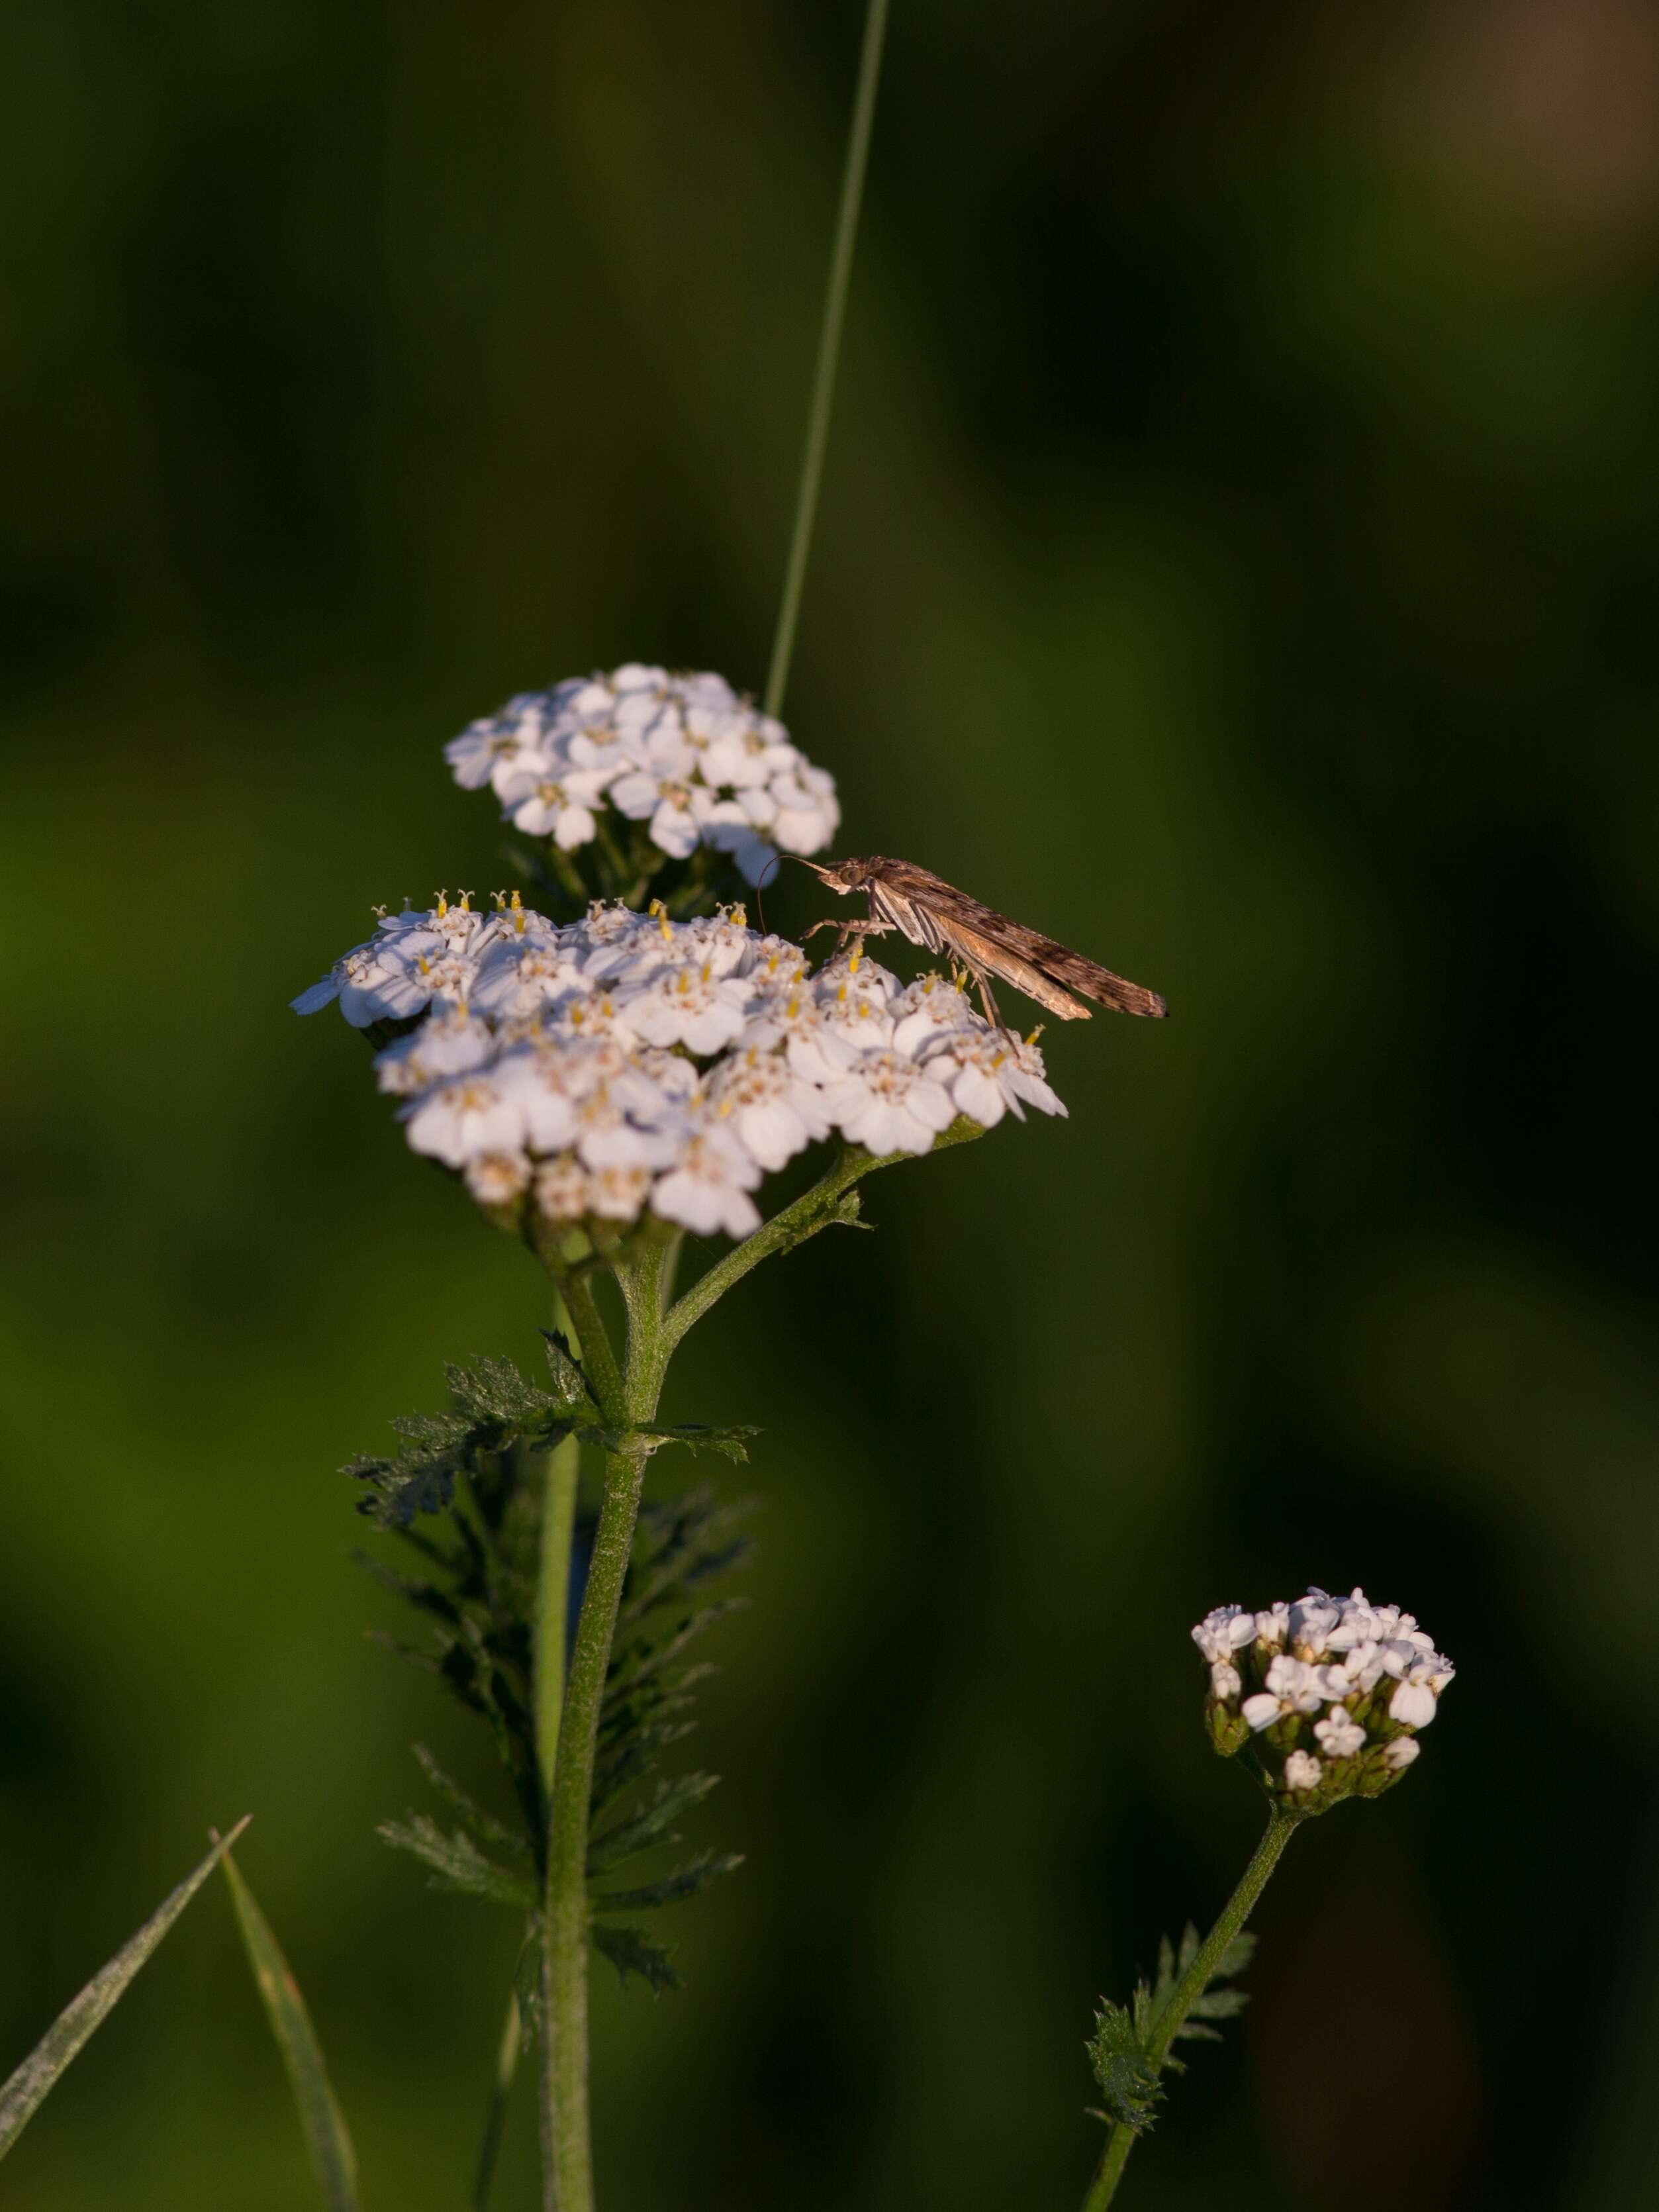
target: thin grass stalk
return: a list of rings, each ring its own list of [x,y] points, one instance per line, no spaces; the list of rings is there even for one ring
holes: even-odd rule
[[[767,714],[779,714],[787,687],[821,483],[888,17],[888,0],[869,0],[808,416],[794,518],[763,702]]]

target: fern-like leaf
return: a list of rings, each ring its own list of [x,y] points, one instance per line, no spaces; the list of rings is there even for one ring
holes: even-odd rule
[[[447,1835],[427,1815],[414,1813],[406,1821],[381,1822],[376,1832],[390,1845],[420,1858],[432,1871],[432,1885],[524,1911],[534,1911],[538,1902],[535,1885],[524,1872],[500,1866],[488,1857],[464,1829]]]
[[[1195,1927],[1188,1923],[1176,1947],[1165,1936],[1160,1940],[1156,1977],[1150,1986],[1144,1979],[1137,1984],[1127,2008],[1103,2000],[1088,2048],[1091,2064],[1106,2103],[1105,2117],[1140,2133],[1149,2130],[1164,2094],[1159,2077],[1163,2073],[1184,2071],[1182,2063],[1168,2053],[1154,2059],[1149,2048],[1180,1984],[1198,1956],[1201,1941]],[[1220,2040],[1218,2031],[1206,2023],[1237,2016],[1249,2000],[1245,1992],[1224,1986],[1245,1969],[1255,1950],[1255,1937],[1242,1934],[1227,1944],[1200,1994],[1192,2000],[1171,2040]]]
[[[615,1966],[624,1987],[630,1972],[642,1978],[655,1995],[682,1986],[681,1979],[672,1965],[672,1951],[653,1941],[644,1930],[632,1927],[615,1928],[596,1923],[591,1931],[594,1946]]]

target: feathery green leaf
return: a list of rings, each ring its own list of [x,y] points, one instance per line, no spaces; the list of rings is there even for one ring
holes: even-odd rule
[[[656,1843],[673,1840],[673,1821],[708,1795],[718,1784],[718,1777],[704,1773],[694,1773],[660,1782],[648,1804],[590,1838],[587,1863],[590,1876]]]
[[[654,1942],[644,1930],[632,1927],[615,1928],[595,1924],[591,1932],[595,1947],[613,1963],[624,1986],[629,1972],[640,1975],[656,1995],[683,1985],[672,1964],[672,1952]]]
[[[413,1813],[406,1822],[386,1821],[375,1832],[391,1846],[417,1856],[432,1869],[432,1887],[448,1889],[527,1911],[534,1910],[538,1902],[535,1887],[526,1873],[501,1867],[489,1858],[465,1830],[447,1835],[428,1815]]]
[[[591,1903],[595,1912],[647,1910],[680,1901],[697,1893],[711,1881],[732,1872],[743,1863],[742,1855],[706,1851],[655,1883],[624,1891],[593,1894]]]

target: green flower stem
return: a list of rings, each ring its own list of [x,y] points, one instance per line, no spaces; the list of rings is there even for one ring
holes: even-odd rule
[[[1194,2002],[1202,1994],[1227,1947],[1241,1931],[1301,1817],[1273,1810],[1261,1841],[1230,1899],[1160,2014],[1146,2048],[1146,2056],[1156,2066],[1165,2059]],[[1110,2203],[1137,2133],[1120,2120],[1113,2124],[1097,2172],[1084,2201],[1083,2212],[1101,2212]]]
[[[468,2212],[486,2212],[505,2122],[507,2104],[521,2050],[522,2022],[516,1991],[510,1993],[497,2055],[495,2071],[472,2188],[468,2202]]]
[[[666,1357],[699,1319],[732,1286],[769,1255],[790,1249],[836,1221],[848,1222],[855,1218],[840,1205],[846,1194],[864,1176],[915,1156],[904,1152],[877,1158],[857,1147],[844,1147],[824,1176],[710,1268],[669,1308],[662,1323]],[[982,1126],[960,1115],[932,1145],[935,1153],[983,1134]]]
[[[538,1611],[538,1742],[544,1777],[550,1772],[541,1946],[542,2021],[540,2102],[546,2212],[593,2212],[594,2198],[588,2087],[588,1913],[586,1858],[598,1729],[651,1442],[635,1432],[655,1415],[670,1356],[690,1327],[763,1259],[799,1243],[834,1221],[852,1218],[842,1201],[862,1176],[912,1155],[875,1156],[847,1147],[818,1183],[758,1230],[671,1304],[672,1281],[683,1239],[678,1233],[647,1237],[612,1261],[627,1320],[626,1354],[619,1363],[594,1295],[591,1261],[555,1270],[588,1381],[616,1443],[603,1455],[600,1515],[559,1714],[553,1714],[551,1648],[564,1616],[557,1587],[568,1571],[568,1552],[550,1536],[544,1540]],[[979,1124],[960,1116],[931,1147],[944,1150],[982,1133]],[[548,1512],[565,1508],[550,1468]]]
[[[542,1942],[542,2118],[546,2212],[592,2212],[594,2199],[588,2100],[586,1856],[597,1734],[623,1589],[630,1559],[648,1445],[643,1437],[604,1454],[600,1514],[567,1681],[550,1797]],[[628,1316],[626,1359],[619,1371],[586,1278],[562,1280],[561,1286],[580,1338],[584,1364],[608,1419],[625,1435],[655,1414],[668,1356],[662,1314],[679,1240],[672,1238],[642,1247],[616,1267]],[[614,1407],[594,1360],[601,1340],[617,1382]]]
[[[580,1443],[573,1433],[547,1454],[541,1549],[534,1626],[536,1738],[538,1771],[546,1798],[555,1773],[563,1703],[570,1565],[580,1464]]]
[[[594,1295],[590,1261],[576,1267],[558,1271],[556,1279],[576,1335],[581,1365],[605,1419],[614,1427],[625,1424],[623,1377]]]
[[[765,713],[779,714],[787,685],[821,481],[888,14],[888,0],[869,0],[812,389],[793,531],[764,698]]]

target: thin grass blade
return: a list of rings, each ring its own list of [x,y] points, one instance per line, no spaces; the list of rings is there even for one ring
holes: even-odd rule
[[[166,1898],[155,1911],[67,2006],[34,2049],[0,2088],[0,2158],[4,2156],[51,2090],[125,1991],[247,1823],[245,1817]]]
[[[345,2122],[332,2092],[319,2045],[301,1994],[270,1928],[232,1857],[226,1852],[222,1863],[252,1968],[287,2071],[307,2148],[328,2212],[358,2212],[356,2154]]]

